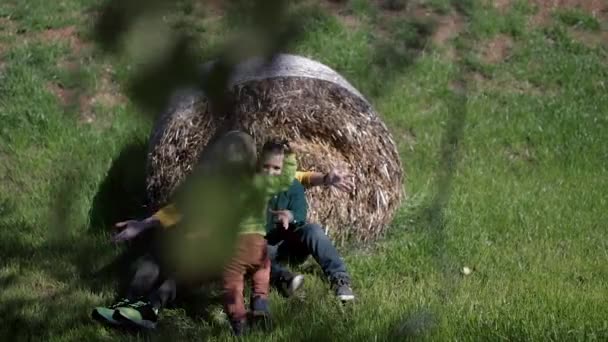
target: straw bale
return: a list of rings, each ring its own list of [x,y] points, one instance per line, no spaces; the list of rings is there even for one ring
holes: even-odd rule
[[[192,170],[203,148],[226,122],[231,128],[245,131],[254,137],[259,148],[268,137],[284,137],[303,146],[303,151],[298,155],[299,169],[326,172],[336,167],[348,170],[354,174],[357,188],[350,194],[320,187],[307,190],[309,205],[308,221],[326,226],[331,237],[339,241],[371,241],[382,234],[404,196],[403,187],[404,174],[395,143],[385,125],[365,98],[342,77],[326,66],[299,56],[282,55],[269,64],[261,64],[257,61],[245,63],[238,68],[230,82],[230,88],[235,104],[233,112],[228,114],[229,121],[220,121],[210,114],[211,109],[202,93],[186,89],[175,96],[173,104],[159,119],[151,137],[147,173],[147,187],[150,203],[155,208],[167,202],[175,189]]]

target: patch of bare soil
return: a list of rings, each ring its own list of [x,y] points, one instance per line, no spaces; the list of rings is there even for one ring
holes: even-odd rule
[[[445,14],[438,14],[434,9],[419,1],[401,1],[377,0],[378,6],[382,9],[381,14],[382,18],[379,22],[384,22],[389,20],[394,17],[408,17],[433,23],[434,29],[428,40],[441,49],[447,59],[451,60],[456,58],[456,51],[451,41],[463,31],[465,24],[465,19],[461,14],[455,11]],[[382,31],[379,35],[382,36]]]
[[[525,80],[519,80],[512,77],[497,79],[489,78],[478,72],[471,72],[467,78],[468,84],[470,84],[472,88],[478,91],[499,91],[503,93],[516,94],[523,94],[535,96],[544,96],[553,94],[553,92],[549,89],[539,87]]]
[[[65,41],[69,43],[70,47],[74,53],[80,53],[87,44],[81,40],[78,34],[75,26],[70,26],[62,28],[47,29],[39,33],[39,38],[45,41]]]
[[[604,20],[608,20],[608,1],[604,0],[532,0],[535,5],[537,5],[538,9],[537,13],[531,17],[531,24],[538,26],[543,26],[549,23],[551,19],[551,14],[554,10],[562,8],[577,8],[587,12],[594,17],[600,19],[600,21]]]
[[[437,26],[436,30],[432,36],[431,40],[436,44],[441,46],[457,36],[463,30],[464,24],[464,19],[459,13],[453,12],[451,14],[439,17],[437,20]]]
[[[493,38],[484,45],[482,52],[482,60],[486,63],[491,64],[495,64],[499,63],[503,61],[507,58],[511,51],[513,47],[513,39],[507,35],[502,34]]]
[[[8,18],[4,17],[0,17],[0,70],[4,66],[5,62],[2,60],[2,56],[5,52],[9,50],[10,44],[6,41],[9,36],[16,34],[17,30],[17,26],[15,22]]]
[[[608,31],[605,30],[600,32],[591,32],[583,30],[570,29],[569,31],[571,36],[576,40],[581,43],[591,48],[596,48],[602,46],[608,48]]]
[[[321,8],[336,16],[336,17],[346,28],[351,29],[356,29],[361,27],[362,23],[361,19],[353,14],[349,6],[348,1],[332,0],[324,0],[319,2]]]
[[[58,98],[61,105],[67,108],[72,108],[79,113],[79,121],[86,123],[92,123],[97,120],[94,107],[98,105],[105,107],[113,107],[125,102],[125,98],[120,92],[118,88],[112,80],[111,70],[108,66],[100,76],[95,88],[91,90],[66,88],[57,83],[51,83],[47,84],[47,89]],[[72,51],[69,55],[59,61],[57,66],[71,73],[77,73],[80,67],[82,57],[88,53],[85,50],[90,44],[80,39],[74,26],[69,26],[64,28],[54,29],[48,29],[37,34],[38,39],[49,41],[63,41],[68,42]]]
[[[523,161],[528,163],[532,163],[536,161],[536,157],[534,151],[532,147],[527,145],[519,147],[507,146],[505,149],[505,154],[508,159],[513,162],[519,161]]]
[[[112,80],[112,70],[110,67],[106,67],[102,73],[95,88],[89,96],[85,96],[79,104],[80,106],[80,118],[81,122],[87,123],[91,124],[99,119],[95,110],[95,106],[101,106],[107,108],[112,108],[124,103],[127,101],[126,97],[121,93],[118,85]]]
[[[58,98],[62,106],[66,106],[71,105],[74,101],[76,96],[76,91],[72,89],[68,89],[59,84],[52,82],[46,84],[46,89],[53,94]]]
[[[208,0],[206,1],[198,1],[194,3],[196,7],[196,5],[203,5],[203,7],[209,11],[213,12],[213,14],[220,15],[224,13],[224,7],[222,7],[226,4],[222,1],[220,0]]]
[[[604,23],[608,22],[608,0],[532,0],[538,7],[538,11],[530,20],[531,24],[537,26],[543,26],[551,23],[551,16],[552,12],[558,9],[579,9],[586,12],[590,15],[597,19],[600,23]],[[583,30],[569,29],[571,36],[576,40],[587,46],[594,48],[600,46],[608,46],[608,31],[604,30],[600,32],[588,32]]]
[[[463,31],[465,24],[464,18],[458,12],[453,12],[449,14],[437,17],[436,20],[437,25],[435,31],[431,37],[431,41],[436,45],[444,50],[445,56],[448,60],[454,60],[456,57],[456,50],[451,41],[459,35]]]
[[[112,81],[111,70],[108,66],[103,72],[93,91],[86,92],[82,89],[68,89],[56,83],[48,83],[46,88],[58,98],[62,106],[69,108],[73,108],[79,112],[79,121],[90,124],[98,120],[95,111],[95,106],[102,106],[108,108],[114,107],[126,102],[126,97],[120,91],[118,86]]]
[[[126,102],[126,97],[121,93],[119,88],[117,84],[113,82],[111,75],[112,71],[108,66],[104,71],[95,92],[90,101],[92,105],[101,105],[105,107],[114,107],[118,105]]]
[[[7,17],[0,17],[0,31],[16,31],[16,27],[17,27],[16,23],[14,21]]]
[[[68,89],[59,84],[52,82],[46,84],[46,89],[54,95],[59,101],[62,107],[66,108],[73,108],[79,112],[80,121],[90,123],[94,121],[94,117],[92,114],[90,103],[90,97],[86,95],[79,89]]]
[[[511,7],[512,1],[513,0],[494,0],[493,3],[494,6],[499,12],[504,13]]]
[[[405,9],[406,9],[407,5],[408,5],[409,1],[405,0],[378,0],[378,6],[382,9],[390,11],[401,11]]]

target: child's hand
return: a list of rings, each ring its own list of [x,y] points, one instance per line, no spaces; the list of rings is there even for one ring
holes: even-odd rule
[[[325,185],[334,187],[342,191],[347,192],[352,192],[355,186],[354,179],[354,175],[346,171],[336,169],[332,169],[325,177]]]
[[[116,228],[123,229],[118,233],[112,236],[112,242],[119,242],[131,240],[147,229],[149,226],[148,222],[144,220],[143,221],[133,220],[129,220],[127,221],[120,222],[115,225]]]
[[[289,224],[293,219],[293,214],[288,210],[280,210],[278,211],[271,211],[271,212],[274,216],[275,220],[279,222],[285,230],[289,228]]]

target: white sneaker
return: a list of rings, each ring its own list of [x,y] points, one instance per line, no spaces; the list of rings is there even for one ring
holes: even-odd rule
[[[291,278],[282,282],[281,286],[282,290],[286,297],[290,297],[294,295],[303,284],[304,282],[304,275],[300,274],[296,274]]]

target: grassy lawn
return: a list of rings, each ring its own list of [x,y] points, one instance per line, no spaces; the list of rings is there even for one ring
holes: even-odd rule
[[[276,328],[270,340],[511,340],[608,340],[608,241],[604,232],[608,216],[608,40],[608,19],[583,9],[535,6],[543,1],[490,1],[410,0],[404,9],[386,10],[375,1],[353,0],[341,3],[293,0],[290,9],[305,19],[305,32],[289,45],[289,51],[314,58],[336,69],[373,102],[397,140],[407,175],[406,186],[408,197],[384,240],[369,246],[342,246],[358,297],[354,306],[339,307],[314,266],[309,272],[304,297],[288,300],[271,295]],[[131,64],[109,60],[87,43],[94,0],[32,1],[5,0],[0,3],[0,321],[0,337],[17,340],[229,340],[227,324],[218,317],[219,305],[193,301],[162,312],[162,322],[154,334],[134,334],[102,327],[89,319],[92,307],[113,301],[118,277],[103,270],[123,249],[108,242],[109,223],[136,214],[142,179],[141,168],[116,169],[125,160],[140,162],[151,125],[121,93],[120,86],[128,77]],[[197,7],[184,7],[175,22],[206,38],[201,48],[210,53],[239,20]],[[255,334],[247,340],[268,340],[267,336]],[[466,277],[460,272],[465,265],[474,271]]]

